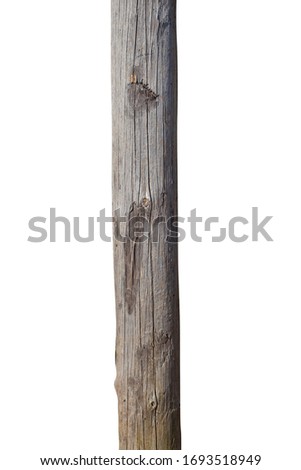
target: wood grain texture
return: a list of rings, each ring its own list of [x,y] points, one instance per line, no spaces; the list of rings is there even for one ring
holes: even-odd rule
[[[118,399],[120,449],[181,449],[180,416],[180,377],[178,271],[178,254],[177,243],[170,243],[166,238],[166,225],[158,222],[177,215],[177,59],[176,36],[176,0],[111,0],[112,8],[112,102],[113,124],[113,204],[114,224],[114,262],[116,305],[116,366],[117,374],[115,383]],[[148,226],[143,244],[132,223],[133,217],[143,217]],[[118,211],[124,222],[118,223]]]

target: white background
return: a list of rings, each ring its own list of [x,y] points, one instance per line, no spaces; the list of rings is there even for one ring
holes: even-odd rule
[[[211,243],[208,237],[200,244],[187,237],[180,247],[182,437],[184,454],[260,453],[263,457],[262,470],[300,469],[300,264],[300,177],[301,75],[300,58],[301,36],[301,7],[299,1],[222,1],[178,0],[179,85],[179,213],[186,218],[193,207],[201,217],[218,216],[224,221],[238,215],[249,218],[252,206],[259,206],[260,216],[274,215],[268,229],[275,241]],[[71,243],[58,242],[28,243],[28,220],[34,216],[49,217],[49,207],[56,207],[59,216],[81,216],[83,236],[86,229],[88,216],[96,217],[101,208],[111,209],[110,0],[34,0],[1,0],[0,14],[1,172],[1,339],[1,469],[39,470],[39,456],[118,456],[117,403],[114,387],[115,370],[114,357],[115,325],[112,256],[112,246],[97,239],[89,244]]]

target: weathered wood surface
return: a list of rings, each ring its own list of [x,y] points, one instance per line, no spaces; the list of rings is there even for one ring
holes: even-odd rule
[[[166,226],[154,222],[159,217],[167,218],[177,215],[177,59],[176,36],[176,0],[112,0],[112,101],[113,123],[113,214],[118,209],[127,222],[118,224],[116,216],[114,223],[114,258],[117,332],[116,343],[116,364],[117,374],[115,385],[118,397],[120,449],[181,449],[180,420],[179,322],[178,275],[178,261],[177,244],[166,241]],[[150,225],[148,237],[143,242],[130,221],[134,216],[144,217]]]

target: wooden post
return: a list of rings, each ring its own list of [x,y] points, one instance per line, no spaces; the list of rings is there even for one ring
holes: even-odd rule
[[[116,338],[116,364],[117,374],[115,385],[118,397],[120,449],[181,449],[180,415],[178,260],[177,244],[168,231],[166,224],[171,217],[177,216],[177,59],[176,36],[176,0],[111,0],[112,8],[112,102],[113,124],[113,204],[114,226],[114,259],[117,333]],[[176,218],[170,220],[169,229]]]

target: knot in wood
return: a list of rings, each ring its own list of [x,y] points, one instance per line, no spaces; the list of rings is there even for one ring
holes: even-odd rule
[[[150,203],[150,200],[146,197],[143,198],[141,203],[144,208],[145,208],[149,207]]]

